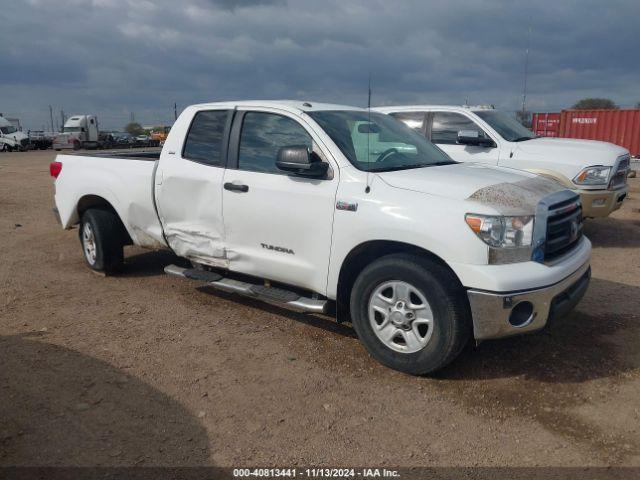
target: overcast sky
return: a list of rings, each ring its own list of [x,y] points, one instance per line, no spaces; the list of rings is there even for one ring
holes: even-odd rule
[[[555,111],[588,96],[608,96],[623,107],[640,103],[640,1],[595,1],[529,0],[525,2],[488,0],[451,1],[353,0],[61,0],[0,0],[0,113],[21,119],[26,128],[39,129],[49,124],[48,104],[53,106],[56,121],[62,108],[67,114],[96,113],[103,128],[122,129],[133,113],[139,123],[154,124],[172,121],[174,100],[180,108],[192,103],[230,99],[289,98],[366,105],[368,75],[372,73],[373,105],[401,103],[454,103],[493,104],[510,112],[521,107],[528,23],[532,25],[527,104],[533,111]]]

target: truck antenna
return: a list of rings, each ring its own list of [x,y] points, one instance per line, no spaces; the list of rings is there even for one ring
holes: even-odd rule
[[[528,75],[528,69],[530,46],[532,29],[531,22],[531,17],[529,21],[527,41],[527,46],[525,52],[524,78],[523,84],[522,107],[522,117],[521,121],[525,123],[526,109],[527,83]]]
[[[371,72],[369,72],[368,85],[368,97],[367,108],[368,114],[367,137],[367,165],[366,184],[365,193],[369,193],[371,189],[370,187],[369,180],[370,173],[369,171],[371,167],[370,162],[370,154],[371,116]]]

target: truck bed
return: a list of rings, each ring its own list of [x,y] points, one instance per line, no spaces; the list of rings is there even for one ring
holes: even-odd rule
[[[93,153],[89,156],[100,158],[111,158],[125,160],[131,160],[154,161],[159,160],[161,152],[161,149],[154,150],[135,151],[127,150],[108,151],[97,153]],[[87,153],[70,153],[69,155],[87,156]]]
[[[97,154],[59,154],[55,160],[62,163],[62,170],[56,182],[56,202],[63,227],[70,228],[79,223],[80,219],[78,212],[86,202],[92,203],[103,199],[115,209],[133,241],[136,245],[154,248],[166,247],[157,213],[154,199],[155,171],[160,152],[108,152]]]

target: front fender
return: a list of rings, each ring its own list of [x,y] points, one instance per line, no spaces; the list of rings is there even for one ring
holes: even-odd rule
[[[367,195],[358,183],[346,183],[341,185],[337,200],[358,204],[356,211],[336,210],[335,214],[332,246],[327,285],[327,297],[336,299],[338,282],[342,266],[351,251],[360,245],[372,241],[387,241],[406,244],[429,252],[438,257],[451,266],[456,264],[469,264],[486,265],[488,260],[488,248],[472,231],[465,223],[464,214],[476,209],[476,213],[494,213],[475,203],[450,199],[392,187],[381,181],[374,181],[371,187],[371,193]],[[465,280],[459,276],[463,284]]]

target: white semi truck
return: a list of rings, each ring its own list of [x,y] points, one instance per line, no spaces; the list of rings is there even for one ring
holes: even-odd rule
[[[99,133],[98,120],[95,115],[73,115],[64,123],[63,131],[54,138],[53,145],[54,150],[71,149],[77,150],[82,148],[92,149],[99,148]]]
[[[193,263],[194,269],[169,265],[164,271],[229,292],[234,292],[308,312],[336,314],[339,321],[349,321],[371,355],[385,365],[412,374],[432,373],[452,361],[471,337],[481,341],[543,329],[550,318],[559,319],[577,304],[589,284],[591,243],[582,233],[581,203],[577,194],[544,177],[496,166],[456,162],[422,136],[388,115],[351,107],[291,101],[256,101],[202,104],[185,108],[170,132],[161,152],[103,156],[59,155],[50,167],[55,180],[55,203],[63,228],[78,226],[85,262],[94,270],[114,272],[123,264],[123,247],[128,244],[169,249]]]
[[[29,143],[29,137],[21,131],[6,118],[0,115],[0,151],[24,151],[28,149]]]

